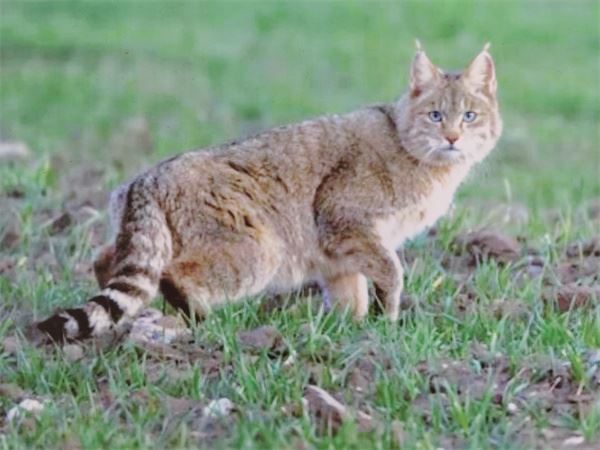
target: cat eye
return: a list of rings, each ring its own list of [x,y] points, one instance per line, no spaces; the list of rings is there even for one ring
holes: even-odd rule
[[[473,122],[476,119],[477,115],[478,114],[472,111],[468,111],[464,113],[463,117],[463,121],[469,123],[469,122]]]
[[[439,111],[435,110],[428,113],[429,119],[433,122],[441,122],[442,120],[442,113]]]

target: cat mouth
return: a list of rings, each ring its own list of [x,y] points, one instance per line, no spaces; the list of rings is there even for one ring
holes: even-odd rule
[[[457,163],[463,160],[464,156],[463,152],[460,149],[453,145],[448,145],[443,147],[438,148],[435,154],[434,159],[441,163]]]
[[[451,144],[451,145],[444,147],[443,146],[440,150],[444,152],[460,152],[460,149]]]

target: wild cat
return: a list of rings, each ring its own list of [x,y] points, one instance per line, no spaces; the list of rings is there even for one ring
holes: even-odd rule
[[[115,240],[102,251],[95,264],[101,291],[81,307],[63,310],[36,325],[49,339],[60,341],[100,335],[130,320],[161,291],[166,300],[186,314],[202,317],[217,306],[263,293],[285,293],[309,281],[319,282],[336,306],[350,309],[354,318],[361,319],[368,313],[368,278],[373,282],[387,318],[397,320],[403,281],[403,269],[395,251],[403,242],[436,222],[449,209],[454,193],[473,165],[484,159],[498,141],[502,128],[497,98],[495,70],[488,43],[462,73],[448,73],[434,66],[418,43],[410,71],[409,91],[395,102],[369,106],[344,115],[327,116],[269,130],[252,137],[208,149],[185,153],[165,160],[114,192],[110,207],[116,230]]]

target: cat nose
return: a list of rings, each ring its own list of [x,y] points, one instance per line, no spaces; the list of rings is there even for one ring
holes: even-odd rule
[[[445,135],[445,139],[452,145],[459,139],[459,136],[455,134],[447,134],[449,135]]]

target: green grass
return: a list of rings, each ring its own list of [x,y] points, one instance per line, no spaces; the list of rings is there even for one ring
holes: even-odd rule
[[[587,209],[600,195],[600,112],[598,2],[391,2],[379,3],[257,2],[233,3],[155,2],[1,2],[0,7],[0,138],[25,141],[34,152],[27,164],[0,164],[0,239],[11,226],[21,230],[18,244],[0,248],[0,262],[11,261],[16,267],[0,275],[0,340],[21,331],[29,319],[43,317],[57,307],[78,304],[95,289],[88,271],[94,248],[106,233],[106,217],[90,190],[106,190],[155,161],[181,151],[222,142],[260,129],[317,115],[349,111],[364,104],[394,99],[405,89],[415,36],[421,40],[433,61],[446,68],[463,67],[489,39],[497,68],[506,131],[496,151],[459,192],[456,211],[441,222],[435,239],[418,238],[408,247],[416,262],[407,270],[406,290],[420,302],[395,325],[373,317],[358,325],[342,315],[321,312],[318,299],[299,299],[286,310],[265,314],[257,301],[225,308],[194,329],[198,342],[224,352],[220,377],[206,377],[202,359],[177,366],[168,361],[159,361],[129,344],[110,350],[86,349],[85,359],[71,364],[60,355],[26,346],[15,354],[0,353],[0,383],[13,383],[49,403],[36,423],[0,424],[0,448],[60,448],[76,444],[84,448],[196,447],[293,448],[301,441],[314,448],[388,448],[394,444],[392,421],[402,422],[406,448],[530,448],[518,426],[582,433],[590,444],[599,441],[600,405],[578,415],[572,408],[558,415],[532,401],[513,416],[506,413],[507,405],[548,375],[535,361],[546,358],[571,362],[569,380],[586,392],[598,395],[587,353],[600,347],[600,311],[597,306],[561,314],[541,303],[542,282],[538,279],[519,284],[512,269],[489,262],[477,268],[467,285],[477,296],[464,310],[457,297],[457,284],[439,262],[452,252],[455,235],[486,223],[523,238],[552,266],[561,260],[568,243],[598,235],[598,222],[588,218]],[[460,381],[450,379],[445,396],[429,392],[429,373],[419,369],[421,361],[460,360],[478,382],[488,373],[470,349],[477,342],[506,359],[512,378],[499,405],[490,396],[459,393]],[[380,432],[361,433],[350,423],[333,436],[320,436],[308,415],[283,415],[281,407],[299,403],[308,381],[342,395],[348,403],[371,412],[381,425]],[[219,440],[199,436],[195,418],[175,416],[168,396],[203,401],[226,396],[238,406],[236,419]],[[271,323],[281,332],[288,350],[297,352],[297,363],[284,368],[285,355],[250,355],[237,345],[236,331]],[[123,150],[116,142],[125,122],[132,117],[146,117],[154,146],[150,154],[134,146]],[[360,359],[375,360],[372,391],[361,397],[350,392],[349,376]],[[500,222],[496,210],[505,203],[523,205],[529,215],[525,222]],[[45,225],[65,208],[71,208],[76,223],[63,232],[52,236]],[[496,300],[522,302],[526,315],[516,319],[495,314]],[[99,393],[108,391],[114,400],[110,409],[99,404]],[[6,413],[15,402],[0,397],[0,412]],[[420,396],[426,398],[431,413],[425,418]],[[7,198],[8,191],[21,190],[22,198]],[[95,176],[84,173],[89,167],[101,169]],[[518,375],[521,368],[532,369],[532,374]],[[93,208],[78,207],[88,199]]]

